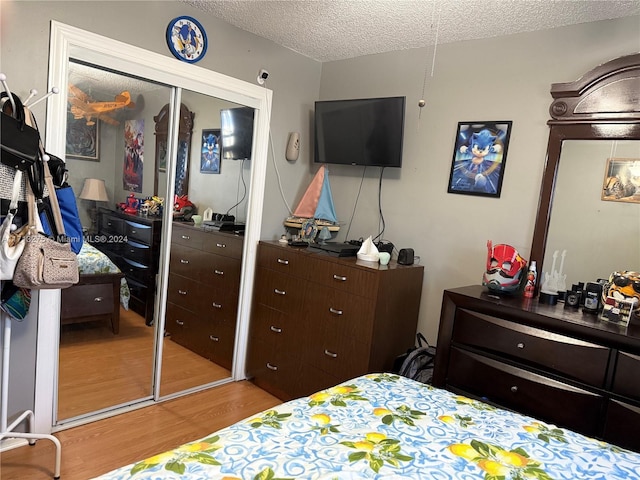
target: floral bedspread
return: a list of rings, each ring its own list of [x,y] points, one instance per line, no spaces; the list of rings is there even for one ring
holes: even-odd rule
[[[109,258],[108,256],[85,241],[80,251],[77,256],[79,267],[79,273],[84,274],[109,273],[117,273],[121,271]],[[120,302],[123,307],[128,310],[128,306],[130,297],[130,291],[125,278],[121,278],[120,295]]]
[[[204,438],[100,476],[100,480],[127,479],[314,479],[465,479],[501,480],[598,479],[640,479],[640,455],[554,426],[392,374],[371,374],[350,381],[307,397],[288,402],[223,429]]]

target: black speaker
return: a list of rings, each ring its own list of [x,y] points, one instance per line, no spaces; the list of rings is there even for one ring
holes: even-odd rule
[[[414,262],[414,250],[411,248],[400,249],[398,256],[397,263],[403,265],[412,265]]]

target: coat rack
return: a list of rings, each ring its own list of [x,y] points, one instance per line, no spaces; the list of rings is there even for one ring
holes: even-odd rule
[[[2,347],[2,364],[0,394],[0,453],[25,445],[23,442],[6,443],[5,439],[19,439],[26,440],[29,445],[35,445],[36,440],[45,439],[52,441],[56,447],[54,479],[60,479],[61,453],[61,442],[51,434],[40,434],[32,432],[34,424],[34,413],[30,410],[22,412],[12,423],[8,425],[8,397],[10,350],[12,323],[12,318],[2,310],[0,314],[0,322],[3,326]],[[0,81],[15,114],[15,102],[7,84],[5,74],[0,73]],[[45,95],[27,106],[32,106],[53,94],[58,93],[58,89],[54,87]],[[26,420],[27,432],[15,432],[14,429]],[[24,103],[25,106],[37,93],[36,89],[32,89],[28,98]]]

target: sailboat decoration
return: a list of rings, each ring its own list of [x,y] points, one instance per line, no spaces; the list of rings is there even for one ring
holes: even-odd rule
[[[314,219],[318,228],[326,227],[331,232],[337,232],[339,228],[334,206],[328,173],[324,163],[317,172],[302,198],[292,215],[285,220],[284,225],[291,228],[301,229],[303,224],[310,219]]]

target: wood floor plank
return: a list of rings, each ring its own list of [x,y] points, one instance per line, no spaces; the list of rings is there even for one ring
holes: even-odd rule
[[[85,425],[62,431],[55,434],[62,444],[62,457],[61,480],[86,480],[119,467],[174,448],[183,443],[200,438],[236,422],[281,403],[281,401],[247,381],[242,381],[224,385]],[[41,439],[34,447],[26,446],[2,453],[0,461],[0,479],[5,480],[42,480],[52,478],[54,465],[54,448],[51,442]]]

